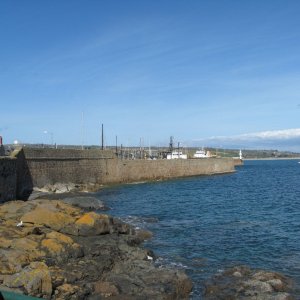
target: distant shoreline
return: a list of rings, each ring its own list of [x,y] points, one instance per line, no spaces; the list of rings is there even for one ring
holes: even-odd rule
[[[242,159],[245,161],[250,160],[299,160],[300,158],[300,157],[279,157],[275,158],[272,157],[268,158],[246,158]]]

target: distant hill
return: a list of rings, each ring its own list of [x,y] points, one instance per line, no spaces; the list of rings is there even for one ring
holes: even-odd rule
[[[242,150],[242,154],[244,159],[251,159],[272,158],[298,158],[300,157],[300,153],[291,152],[287,151],[271,150]],[[222,157],[238,157],[239,155],[239,148],[238,150],[234,149],[216,149],[208,148],[206,149],[211,151],[211,153],[216,154],[217,152],[217,156]]]

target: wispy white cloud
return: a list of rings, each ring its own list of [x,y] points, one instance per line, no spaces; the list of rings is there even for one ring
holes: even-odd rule
[[[242,140],[247,140],[251,139],[251,140],[255,139],[272,140],[276,139],[281,140],[285,139],[298,138],[300,137],[300,128],[295,128],[297,129],[288,129],[280,130],[264,131],[260,132],[243,134],[234,136],[228,137],[225,139]]]
[[[253,148],[276,149],[280,149],[296,151],[300,151],[300,128],[295,128],[293,129],[273,130],[242,134],[238,135],[226,136],[213,136],[206,138],[200,139],[196,139],[192,142],[199,144],[198,143],[209,146],[223,147],[242,148]]]

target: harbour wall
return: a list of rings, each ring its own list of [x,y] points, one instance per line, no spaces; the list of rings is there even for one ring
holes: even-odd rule
[[[44,149],[24,148],[14,152],[10,158],[5,158],[3,164],[5,168],[0,169],[0,193],[7,194],[5,197],[1,196],[0,200],[4,201],[17,198],[20,199],[26,199],[30,194],[34,186],[42,187],[48,184],[63,183],[88,184],[102,184],[125,183],[152,180],[158,180],[189,176],[219,174],[233,172],[235,164],[233,159],[229,158],[191,159],[185,160],[181,159],[167,160],[125,160],[117,159],[112,151],[99,150],[93,149],[89,150],[59,149]],[[3,175],[8,168],[11,172],[9,179],[4,180]]]
[[[181,159],[167,160],[123,160],[115,158],[114,153],[110,151],[92,150],[37,149],[24,149],[24,154],[32,177],[33,185],[40,187],[58,182],[65,183],[71,182],[80,184],[89,183],[107,184],[114,183],[122,183],[149,180],[156,180],[198,175],[204,175],[230,172],[234,172],[234,163],[233,159],[220,159],[216,158],[206,159],[193,159],[185,160]]]
[[[17,174],[16,169],[17,171],[17,160],[16,158],[6,157],[0,157],[0,202],[2,202],[13,199],[16,199],[16,192]]]

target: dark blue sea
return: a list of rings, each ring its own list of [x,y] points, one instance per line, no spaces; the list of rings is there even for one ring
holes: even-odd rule
[[[186,273],[192,278],[194,285],[193,299],[200,299],[203,292],[203,283],[213,275],[229,267],[242,264],[252,267],[280,272],[293,278],[297,286],[300,287],[300,165],[297,160],[266,160],[264,161],[245,161],[244,166],[238,167],[236,173],[223,175],[193,177],[168,181],[133,184],[111,187],[101,191],[96,195],[110,207],[112,215],[121,217],[135,226],[147,229],[154,233],[154,237],[146,243],[145,247],[152,249],[159,258],[158,263],[185,269]]]

